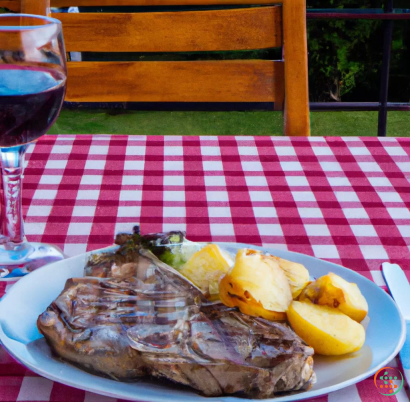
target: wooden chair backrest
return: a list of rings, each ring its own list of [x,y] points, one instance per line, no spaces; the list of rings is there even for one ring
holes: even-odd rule
[[[260,60],[183,61],[139,62],[68,62],[68,80],[66,100],[73,102],[274,102],[275,106],[284,104],[284,135],[306,136],[310,134],[307,64],[306,14],[306,0],[272,0],[279,5],[254,8],[241,8],[221,10],[165,12],[123,13],[59,13],[51,15],[62,21],[67,52],[170,52],[221,51],[270,48],[283,46],[284,60],[274,61]],[[127,6],[254,4],[271,4],[271,0],[51,0],[51,7],[86,6]],[[50,0],[0,0],[0,6],[24,13],[46,15],[50,13]]]

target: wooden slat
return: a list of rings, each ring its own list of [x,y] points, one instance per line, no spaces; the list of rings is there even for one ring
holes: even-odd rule
[[[158,6],[181,5],[222,5],[231,4],[235,5],[244,4],[277,4],[282,3],[282,0],[52,0],[52,6],[55,7],[84,6]]]
[[[20,12],[21,8],[21,4],[20,1],[14,0],[0,0],[0,8],[6,8],[14,12]]]
[[[234,5],[257,4],[280,4],[284,0],[51,0],[51,6],[57,8],[75,6],[145,6],[159,6],[182,5]],[[21,0],[0,0],[0,8],[7,8],[15,12],[21,12]]]
[[[283,3],[283,39],[285,66],[285,84],[284,127],[285,135],[292,136],[310,136],[309,102],[307,56],[306,10],[306,0],[294,0]]]
[[[68,77],[66,101],[79,102],[279,102],[283,102],[284,84],[284,71],[282,62],[278,62],[259,60],[235,60],[229,61],[157,62],[68,62]]]
[[[28,14],[47,15],[50,13],[50,0],[0,0],[0,8],[6,8],[14,12],[19,12]]]
[[[62,21],[65,41],[67,51],[129,52],[174,52],[197,51],[228,50],[255,49],[281,46],[281,13],[280,6],[262,8],[183,12],[133,13],[57,13],[52,16]]]

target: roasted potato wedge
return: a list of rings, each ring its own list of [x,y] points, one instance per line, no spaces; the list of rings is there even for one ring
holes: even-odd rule
[[[221,277],[229,271],[234,262],[229,255],[215,244],[208,244],[200,250],[191,256],[191,257],[179,270],[180,273],[186,277],[202,290],[209,299],[214,301],[219,299],[219,281]]]
[[[271,256],[279,265],[279,266],[285,273],[289,282],[292,294],[293,299],[297,298],[305,287],[309,282],[309,273],[307,269],[301,264],[283,259],[275,256]]]
[[[220,298],[223,303],[230,307],[238,307],[243,313],[254,316],[261,317],[271,320],[282,320],[286,318],[286,312],[292,300],[292,296],[290,286],[287,278],[284,272],[273,258],[265,255],[258,251],[247,249],[240,249],[237,254],[235,264],[229,273],[223,277],[219,285]]]
[[[329,273],[329,274],[321,277],[307,286],[302,292],[299,297],[299,301],[304,301],[308,300],[315,304],[321,305],[325,305],[330,307],[334,307],[354,320],[360,322],[366,317],[368,310],[368,305],[366,300],[355,283],[350,283],[334,273]]]
[[[360,349],[364,343],[365,339],[365,331],[363,326],[338,310],[327,306],[321,306],[306,302],[293,301],[289,307],[287,314],[287,318],[293,329],[306,343],[314,349],[316,353],[324,355],[340,355],[354,352]]]
[[[244,291],[236,282],[232,281],[230,275],[225,275],[222,279],[219,285],[219,296],[221,301],[226,305],[230,307],[238,307],[241,312],[248,315],[265,318],[265,319],[273,321],[280,320],[286,320],[286,313],[266,310],[263,306],[260,301],[255,300],[249,292]]]

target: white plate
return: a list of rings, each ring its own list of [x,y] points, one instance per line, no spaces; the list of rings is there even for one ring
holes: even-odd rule
[[[89,374],[69,364],[52,357],[49,349],[36,327],[36,319],[60,293],[67,279],[83,276],[83,269],[88,253],[46,266],[26,276],[13,286],[0,303],[0,339],[6,349],[20,362],[36,373],[52,380],[81,389],[117,398],[155,402],[182,402],[205,401],[203,397],[190,390],[162,385],[160,381],[141,380],[137,383],[122,383]],[[341,276],[348,281],[357,283],[369,305],[365,344],[361,350],[353,354],[340,357],[314,356],[314,368],[317,375],[317,383],[307,392],[275,398],[274,402],[285,401],[293,401],[313,397],[335,391],[369,377],[395,357],[403,345],[405,334],[404,322],[392,298],[376,285],[364,277],[346,268],[302,254],[264,248],[263,250],[286,259],[304,264],[313,277],[319,277],[331,271]],[[244,398],[228,397],[209,398],[215,401],[234,401],[243,402]],[[246,246],[238,244],[220,244],[233,251]]]

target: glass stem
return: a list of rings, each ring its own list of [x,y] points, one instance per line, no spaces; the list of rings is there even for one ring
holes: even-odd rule
[[[4,209],[3,204],[3,185],[1,175],[0,176],[0,215],[1,213],[0,220],[0,245],[8,242],[10,240],[4,235],[3,224],[3,214],[2,214]],[[0,279],[1,277],[1,271],[0,273]]]
[[[8,237],[12,243],[19,244],[25,241],[22,207],[22,183],[24,167],[24,155],[28,146],[27,144],[8,148],[1,148],[2,173],[4,205],[3,214],[3,229],[4,235]]]

